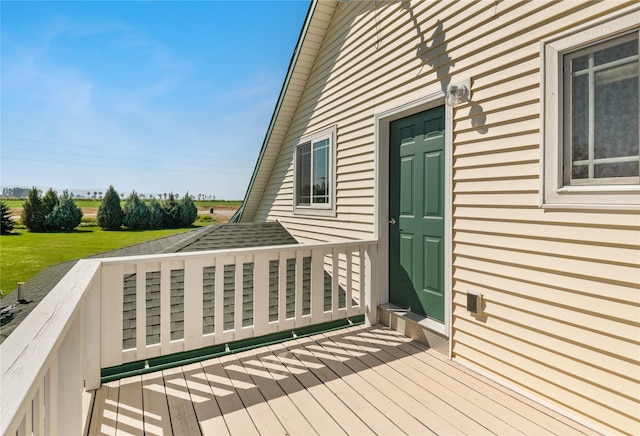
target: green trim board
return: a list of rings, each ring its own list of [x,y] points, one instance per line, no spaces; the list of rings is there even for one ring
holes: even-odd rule
[[[365,320],[364,314],[353,317],[312,325],[261,336],[203,348],[132,362],[121,365],[101,369],[101,384],[127,377],[149,373],[185,365],[213,358],[287,341],[299,337],[303,337],[345,328],[350,326],[364,324]]]

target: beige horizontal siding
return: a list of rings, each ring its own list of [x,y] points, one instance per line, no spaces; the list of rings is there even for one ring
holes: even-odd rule
[[[420,97],[469,76],[472,81],[472,101],[453,110],[452,214],[453,258],[452,352],[455,358],[491,374],[605,430],[640,434],[640,216],[626,211],[543,210],[539,208],[541,109],[540,41],[634,3],[630,1],[574,2],[479,1],[350,2],[337,4],[307,79],[296,107],[287,107],[291,122],[278,135],[279,151],[255,209],[255,221],[280,220],[300,242],[369,238],[374,234],[376,194],[374,119],[376,108],[393,106],[393,102]],[[336,182],[336,218],[293,215],[293,141],[298,137],[332,125],[337,125]],[[467,290],[483,292],[486,312],[476,319],[465,310]]]

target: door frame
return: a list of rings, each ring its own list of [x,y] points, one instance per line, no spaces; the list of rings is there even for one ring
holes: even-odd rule
[[[445,118],[444,207],[445,211],[444,232],[445,241],[444,252],[444,323],[426,318],[419,323],[429,329],[451,338],[452,278],[452,176],[453,108],[445,104],[445,94],[443,90],[438,90],[419,98],[403,102],[401,98],[375,109],[374,115],[375,121],[374,125],[375,131],[374,135],[376,179],[375,190],[375,222],[376,238],[379,242],[378,257],[378,265],[379,303],[384,304],[389,302],[389,185],[389,143],[390,139],[389,128],[391,122],[439,106],[445,106]]]

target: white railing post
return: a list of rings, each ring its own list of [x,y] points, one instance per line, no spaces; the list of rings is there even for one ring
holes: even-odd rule
[[[377,264],[377,246],[372,244],[367,244],[364,253],[364,259],[360,259],[362,263],[364,260],[364,275],[359,278],[365,282],[364,290],[365,290],[365,317],[367,325],[373,325],[377,323],[377,311],[379,296],[376,275],[377,268],[372,267]]]
[[[101,362],[100,367],[103,368],[122,364],[123,336],[123,292],[124,270],[123,265],[103,265],[101,269],[101,289],[105,290],[100,293],[100,308],[101,312],[100,321],[100,341],[101,351],[100,356]]]
[[[85,390],[94,390],[99,388],[101,384],[100,379],[100,365],[101,361],[100,357],[101,349],[100,341],[101,317],[100,311],[101,293],[101,279],[100,281],[101,268],[100,268],[89,287],[85,297],[84,322],[84,350],[85,348],[84,370]]]
[[[63,435],[81,434],[83,430],[82,402],[83,378],[79,375],[83,373],[81,330],[83,326],[80,317],[76,317],[66,334],[65,338],[57,352],[57,393],[56,397],[57,403],[57,428],[52,433]]]

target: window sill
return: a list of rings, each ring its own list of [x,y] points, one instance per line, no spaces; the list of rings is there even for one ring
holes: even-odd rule
[[[334,209],[326,208],[327,209],[315,208],[304,208],[296,207],[293,211],[293,215],[313,216],[334,217],[337,215]]]
[[[544,209],[568,209],[611,210],[640,210],[640,186],[619,186],[611,185],[598,187],[592,186],[573,186],[560,188],[555,193],[546,195],[541,202],[540,207]]]

